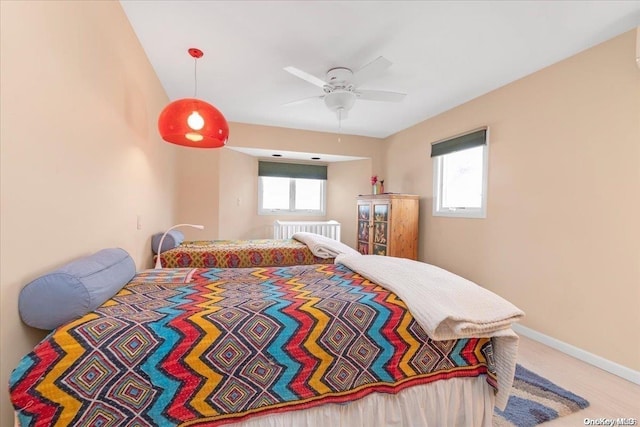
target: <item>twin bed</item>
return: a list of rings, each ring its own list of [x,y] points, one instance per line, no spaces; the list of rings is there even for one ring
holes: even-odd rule
[[[160,255],[162,266],[166,268],[184,268],[189,267],[212,268],[232,268],[321,264],[333,263],[333,258],[321,258],[313,254],[307,245],[295,239],[262,239],[240,240],[211,240],[185,241],[173,248],[163,251]]]
[[[360,426],[491,426],[494,405],[504,407],[513,376],[517,338],[509,328],[523,313],[497,296],[447,271],[413,261],[359,254],[321,239],[306,245],[323,263],[226,268],[193,266],[139,271],[116,295],[76,320],[61,325],[24,357],[11,376],[9,392],[21,426],[75,425],[128,426]]]

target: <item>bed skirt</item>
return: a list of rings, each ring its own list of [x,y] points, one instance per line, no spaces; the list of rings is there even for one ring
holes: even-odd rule
[[[253,417],[242,422],[225,425],[225,427],[342,427],[439,427],[446,426],[491,427],[494,408],[494,390],[487,382],[484,376],[470,378],[454,378],[408,388],[396,394],[373,393],[361,399],[345,404],[329,404],[302,410]]]
[[[428,427],[459,426],[492,427],[495,390],[488,384],[484,375],[473,378],[455,378],[407,388],[396,394],[374,393],[352,402],[344,404],[329,404],[302,410],[255,417],[239,423],[224,425],[231,427],[328,427]]]
[[[391,426],[414,427],[464,426],[473,427],[491,427],[494,407],[494,390],[483,376],[471,378],[454,378],[408,388],[396,394],[373,393],[359,400],[344,404],[329,404],[307,409],[253,417],[243,422],[224,424],[229,427],[350,427],[387,427]],[[14,427],[21,427],[16,413]]]

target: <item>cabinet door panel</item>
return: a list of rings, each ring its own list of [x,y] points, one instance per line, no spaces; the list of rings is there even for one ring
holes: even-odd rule
[[[388,240],[388,226],[386,222],[375,222],[374,227],[374,236],[373,240],[374,244],[381,244],[386,245]]]
[[[388,221],[389,213],[389,204],[384,203],[386,204],[375,204],[374,207],[374,220],[377,221]]]
[[[369,246],[368,242],[366,243],[358,242],[358,250],[361,254],[366,255],[370,254],[369,253]]]
[[[368,243],[369,241],[369,221],[358,221],[358,240],[359,242]]]
[[[364,220],[368,221],[370,219],[370,215],[371,205],[367,204],[359,204],[358,207],[358,216],[359,220]]]
[[[384,245],[374,245],[373,252],[374,255],[387,255],[387,247]]]
[[[366,255],[371,253],[370,246],[371,213],[372,204],[366,203],[358,204],[358,218],[357,241],[357,247],[359,252]]]

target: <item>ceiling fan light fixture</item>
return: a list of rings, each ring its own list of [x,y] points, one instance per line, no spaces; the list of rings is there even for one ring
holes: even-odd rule
[[[325,94],[283,104],[287,106],[297,105],[304,102],[323,99],[326,106],[331,112],[335,113],[338,119],[339,129],[343,119],[347,119],[349,111],[357,100],[395,102],[400,102],[405,97],[404,93],[375,90],[361,90],[357,87],[365,81],[378,75],[391,66],[391,62],[384,57],[380,56],[354,73],[350,68],[342,67],[334,67],[327,71],[325,80],[292,66],[284,67],[285,71],[322,89]]]
[[[349,111],[353,106],[355,102],[356,98],[356,94],[350,91],[346,90],[336,90],[332,92],[325,95],[324,98],[325,105],[332,111],[336,112],[340,110]]]

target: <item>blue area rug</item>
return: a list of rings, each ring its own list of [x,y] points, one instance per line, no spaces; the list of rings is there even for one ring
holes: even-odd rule
[[[494,426],[532,427],[537,425],[577,411],[590,406],[588,401],[560,387],[546,379],[524,368],[517,364],[513,387],[505,411],[495,410],[493,422]]]

